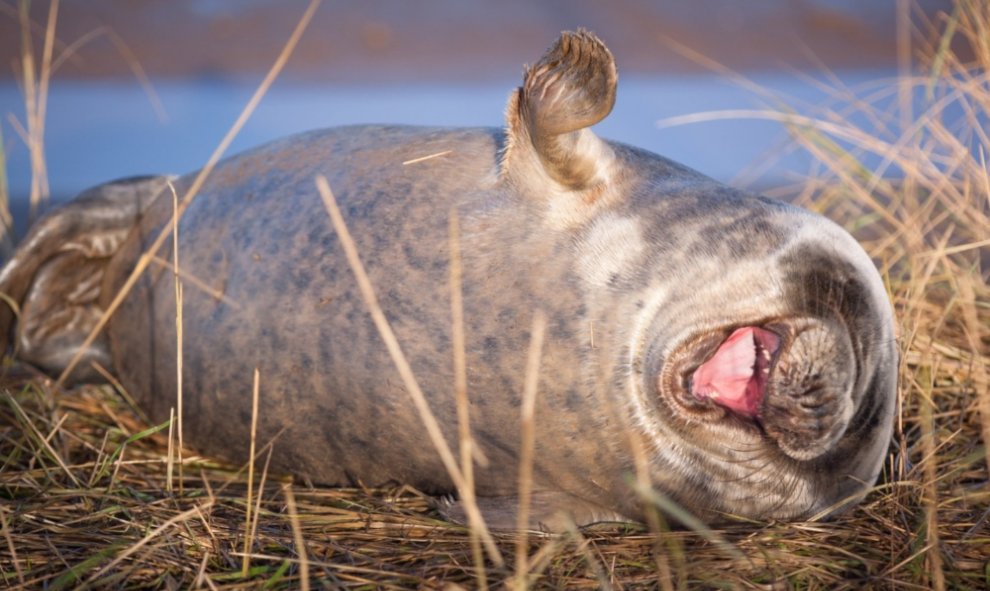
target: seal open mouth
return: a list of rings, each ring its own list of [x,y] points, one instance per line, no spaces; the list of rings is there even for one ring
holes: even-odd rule
[[[773,358],[780,346],[781,338],[775,333],[762,328],[749,326],[738,328],[720,345],[712,356],[695,370],[691,379],[691,393],[700,400],[710,400],[739,414],[752,418],[757,416],[766,395],[766,388]]]

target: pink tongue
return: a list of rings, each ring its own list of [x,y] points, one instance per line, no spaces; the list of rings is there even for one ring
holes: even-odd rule
[[[754,327],[743,327],[734,331],[710,359],[703,364],[694,372],[692,380],[692,392],[699,399],[711,399],[717,403],[741,414],[752,417],[757,415],[765,394],[767,375],[763,370],[769,366],[768,358],[757,359],[757,354],[763,356],[765,351],[772,355],[779,344],[779,338],[775,333]]]

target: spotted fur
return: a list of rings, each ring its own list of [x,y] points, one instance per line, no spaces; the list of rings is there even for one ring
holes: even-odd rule
[[[876,270],[855,240],[833,223],[795,207],[732,189],[655,154],[600,139],[587,129],[611,111],[618,81],[612,56],[598,38],[584,31],[566,34],[530,69],[508,104],[506,130],[359,126],[309,132],[256,148],[220,162],[186,212],[178,229],[184,286],[184,439],[205,454],[243,462],[248,454],[253,369],[261,373],[259,440],[274,440],[271,468],[327,485],[405,483],[442,496],[454,490],[375,330],[314,185],[318,174],[330,180],[382,305],[452,448],[457,437],[448,288],[448,213],[456,211],[460,219],[471,432],[487,462],[475,469],[479,504],[492,527],[514,527],[520,451],[520,407],[531,317],[541,309],[549,319],[536,405],[533,525],[556,523],[559,510],[581,522],[643,515],[643,506],[629,486],[631,474],[645,474],[658,490],[703,518],[800,519],[837,509],[864,494],[876,478],[891,432],[897,361],[890,306]],[[103,185],[44,219],[0,274],[0,289],[23,308],[14,336],[24,358],[56,372],[171,216],[171,198],[161,198],[162,179]],[[175,405],[175,306],[172,274],[154,264],[140,279],[89,354],[106,363],[154,421],[164,420]],[[691,395],[685,378],[737,327],[758,325],[778,333],[782,340],[761,412],[751,420]],[[0,305],[0,328],[8,335],[14,316]],[[179,195],[193,183],[193,175],[174,180]],[[441,509],[456,518],[458,507],[441,502]],[[170,262],[171,243],[156,255]]]

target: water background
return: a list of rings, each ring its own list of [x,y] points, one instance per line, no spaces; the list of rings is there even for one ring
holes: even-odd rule
[[[236,119],[256,87],[246,82],[170,80],[154,85],[166,116],[159,115],[142,87],[130,81],[83,81],[55,82],[50,91],[45,141],[49,181],[54,201],[64,200],[88,187],[116,178],[144,174],[186,174],[202,166]],[[603,137],[641,147],[677,160],[720,180],[760,189],[787,183],[808,173],[811,161],[803,151],[791,149],[788,134],[780,124],[759,120],[723,120],[660,128],[658,120],[706,111],[757,109],[789,103],[807,114],[828,106],[835,98],[801,74],[753,74],[752,81],[782,98],[768,100],[720,76],[699,74],[658,77],[628,76],[621,79],[617,103],[611,115],[594,129]],[[275,84],[228,151],[228,155],[286,135],[317,128],[360,123],[387,123],[452,126],[502,126],[506,98],[519,81],[508,79],[480,84],[431,83],[390,85]],[[29,152],[19,138],[5,129],[8,180],[18,226],[23,227],[30,184]],[[851,88],[871,88],[894,75],[891,71],[851,71],[840,77]],[[24,120],[21,93],[13,83],[0,84],[0,111]]]

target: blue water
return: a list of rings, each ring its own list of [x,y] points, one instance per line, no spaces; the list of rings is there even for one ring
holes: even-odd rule
[[[51,190],[56,199],[64,199],[89,186],[123,176],[153,173],[187,173],[203,165],[255,90],[252,85],[201,81],[172,81],[154,86],[166,114],[162,119],[143,90],[135,83],[55,83],[51,88],[48,104],[46,155]],[[766,121],[738,120],[697,123],[678,127],[658,128],[657,120],[711,110],[760,108],[764,103],[755,95],[714,74],[663,78],[622,77],[615,110],[595,129],[599,135],[655,151],[724,181],[772,185],[809,171],[810,159],[801,152],[780,151],[788,138],[781,125]],[[345,87],[279,84],[272,88],[230,149],[229,154],[292,133],[322,127],[358,123],[395,123],[462,126],[501,126],[506,98],[517,80],[471,86],[447,85]],[[27,151],[6,118],[11,114],[23,122],[23,107],[17,87],[0,84],[0,111],[5,117],[3,128],[10,192],[16,201],[29,193],[30,169]],[[828,101],[827,94],[793,75],[756,75],[755,83],[784,95],[801,111]],[[849,86],[863,85],[890,73],[857,72],[842,76]],[[755,181],[742,173],[775,157],[765,174]]]

